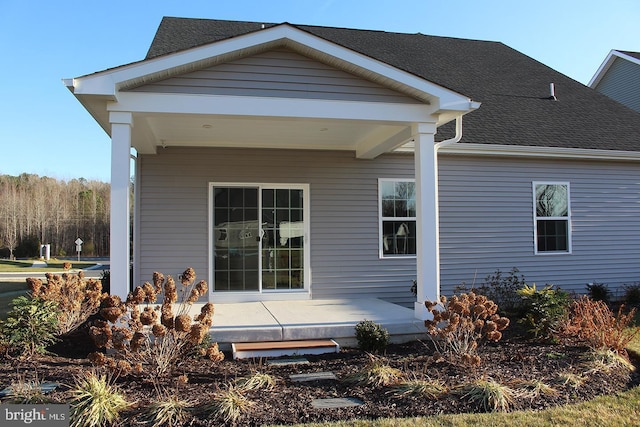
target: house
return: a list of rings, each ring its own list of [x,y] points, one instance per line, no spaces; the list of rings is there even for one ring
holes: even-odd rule
[[[634,52],[615,50],[611,50],[605,60],[591,80],[588,85],[594,89],[640,113],[640,53]]]
[[[587,282],[607,283],[613,290],[640,280],[640,114],[499,42],[316,26],[176,18],[163,18],[145,59],[63,82],[112,139],[111,290],[124,296],[129,290],[130,217],[129,188],[131,147],[135,149],[136,198],[133,231],[133,281],[139,285],[157,271],[176,275],[190,265],[211,284],[210,300],[220,302],[373,297],[414,308],[416,317],[425,318],[424,300],[451,293],[462,282],[479,284],[490,272],[517,267],[530,283],[553,283],[571,291],[584,292]],[[417,278],[417,298],[409,289]]]

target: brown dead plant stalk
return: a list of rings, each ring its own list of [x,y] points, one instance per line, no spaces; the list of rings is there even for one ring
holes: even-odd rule
[[[561,328],[563,337],[575,337],[586,342],[593,350],[609,349],[626,356],[626,347],[640,331],[640,327],[630,327],[636,311],[635,307],[625,314],[623,305],[615,315],[604,301],[595,301],[586,296],[582,296],[570,304],[569,313]]]

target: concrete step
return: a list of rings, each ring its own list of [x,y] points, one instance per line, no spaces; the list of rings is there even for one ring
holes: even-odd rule
[[[324,339],[320,340],[306,340],[284,341],[251,342],[239,343],[232,343],[233,359],[255,358],[306,355],[310,355],[330,353],[336,353],[340,351],[340,347],[338,343],[331,339]]]

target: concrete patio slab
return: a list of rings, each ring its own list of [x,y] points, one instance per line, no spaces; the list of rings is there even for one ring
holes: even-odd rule
[[[370,320],[381,325],[390,332],[392,342],[399,342],[424,337],[426,330],[422,321],[415,318],[414,310],[381,300],[371,298],[367,299],[347,299],[251,302],[245,303],[225,303],[215,304],[214,324],[210,330],[214,340],[221,344],[236,342],[276,341],[322,339],[334,339],[342,346],[352,346],[356,345],[355,334],[355,327],[361,320]],[[193,310],[199,310],[199,305],[194,305]]]

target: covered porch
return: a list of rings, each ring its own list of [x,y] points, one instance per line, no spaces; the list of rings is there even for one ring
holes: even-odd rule
[[[65,81],[68,87],[111,137],[111,290],[123,297],[146,276],[139,272],[156,269],[178,271],[197,260],[196,270],[211,283],[209,301],[230,303],[217,305],[215,333],[224,334],[253,332],[277,339],[294,339],[301,334],[320,334],[333,338],[349,338],[356,323],[367,318],[391,329],[401,326],[410,330],[416,320],[428,317],[423,302],[439,298],[438,178],[436,134],[438,127],[455,120],[458,132],[452,143],[460,137],[462,116],[480,106],[468,97],[289,25],[285,24]],[[306,170],[276,176],[272,169],[247,169],[246,162],[229,170],[222,163],[216,168],[201,164],[191,172],[189,152],[201,159],[212,151],[187,151],[195,149],[242,149],[251,154],[275,150],[298,150],[306,152],[350,153],[361,162],[371,162],[398,149],[414,153],[415,203],[415,252],[409,257],[416,265],[417,294],[414,309],[384,306],[364,291],[362,300],[326,303],[314,296],[314,254],[320,254],[318,240],[310,241],[315,224],[330,222],[332,212],[304,199],[319,186],[311,183]],[[222,225],[238,224],[240,220],[217,220],[213,194],[218,190],[251,189],[257,200],[284,185],[302,196],[304,214],[310,216],[287,223],[305,225],[296,234],[273,221],[256,220],[267,205],[245,210],[243,223],[256,225],[238,238],[251,241],[260,250],[267,244],[263,237],[271,232],[300,239],[301,266],[295,265],[296,289],[280,290],[261,273],[272,268],[269,259],[257,258],[255,269],[242,259],[242,269],[231,266],[230,257],[217,255],[215,241],[233,242],[222,232]],[[216,272],[237,270],[246,277],[256,273],[250,287],[218,289],[214,280]],[[131,148],[137,151],[135,209],[131,226]],[[354,178],[347,186],[352,195],[358,195],[368,183]],[[165,158],[167,163],[139,181],[140,170],[144,174],[155,160]],[[150,192],[141,195],[150,183],[155,185],[156,202],[145,207]],[[365,262],[388,269],[393,261],[370,257]],[[336,169],[326,161],[323,179],[331,180]],[[348,214],[354,217],[375,214],[375,209]],[[187,222],[179,207],[185,204],[191,208]],[[379,234],[374,224],[359,236]],[[130,283],[130,253],[133,257],[134,283]],[[324,279],[329,283],[340,283],[340,276]],[[179,257],[189,264],[173,265]],[[158,235],[174,236],[170,243]],[[232,89],[220,82],[234,81]],[[362,272],[369,273],[368,264],[362,264]],[[299,209],[289,204],[281,209]],[[335,249],[321,254],[330,257]],[[334,263],[344,262],[337,254]],[[162,260],[150,260],[156,253]],[[168,212],[160,221],[157,214]],[[351,295],[359,295],[355,285]],[[389,276],[376,278],[380,283]]]
[[[416,319],[412,309],[374,298],[344,299],[287,301],[269,301],[215,304],[215,312],[211,329],[212,340],[219,343],[222,349],[228,349],[231,343],[241,342],[333,339],[342,346],[356,346],[355,327],[360,321],[369,320],[379,324],[389,332],[391,342],[402,342],[417,339],[425,339],[426,330],[423,321]],[[194,304],[192,312],[199,312],[202,304]]]

